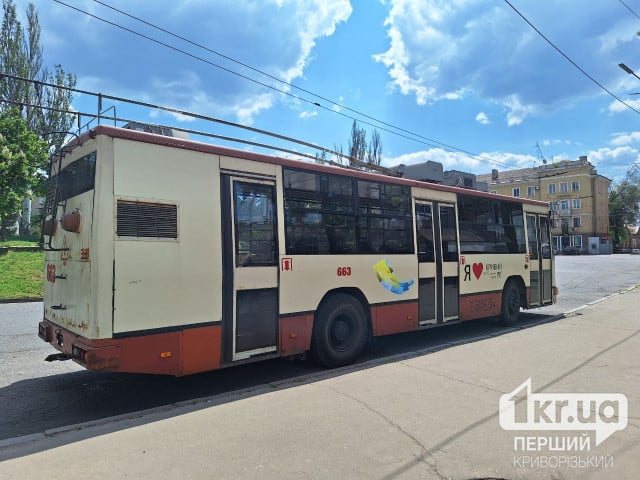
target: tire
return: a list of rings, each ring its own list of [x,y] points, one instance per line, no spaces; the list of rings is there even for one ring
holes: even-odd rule
[[[313,328],[313,343],[312,354],[315,361],[322,366],[333,368],[349,364],[355,360],[362,350],[366,342],[368,334],[368,321],[364,307],[356,298],[348,294],[341,293],[332,295],[323,301],[318,309]]]
[[[509,326],[516,324],[519,318],[520,306],[521,306],[520,295],[520,290],[516,282],[509,280],[505,285],[502,294],[502,298],[500,322],[502,325]]]

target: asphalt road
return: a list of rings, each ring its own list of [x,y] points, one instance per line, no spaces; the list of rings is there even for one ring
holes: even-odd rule
[[[55,351],[37,337],[37,326],[42,310],[42,303],[0,304],[0,360],[2,367],[0,379],[0,439],[41,432],[45,430],[223,393],[254,388],[261,385],[299,377],[321,370],[310,362],[279,359],[182,378],[114,373],[87,372],[73,362],[44,363],[44,358]],[[521,328],[534,327],[549,320],[551,316],[574,309],[640,283],[640,256],[614,255],[610,256],[557,256],[557,283],[560,290],[560,299],[557,305],[524,313]],[[388,357],[400,353],[408,354],[428,348],[448,348],[458,344],[478,341],[513,331],[490,321],[480,321],[376,339],[362,356],[361,362]]]

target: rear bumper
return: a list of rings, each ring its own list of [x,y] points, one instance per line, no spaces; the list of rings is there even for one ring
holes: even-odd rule
[[[39,323],[38,330],[38,335],[41,339],[50,344],[60,352],[64,354],[86,368],[93,370],[119,370],[120,364],[120,345],[115,344],[102,340],[92,340],[82,337],[52,323],[45,319]],[[95,345],[96,341],[100,344]]]
[[[51,345],[67,357],[88,369],[95,370],[180,376],[218,369],[221,365],[221,324],[199,326],[159,333],[142,333],[120,338],[91,339],[78,335],[45,319],[39,323],[38,333],[40,338]]]

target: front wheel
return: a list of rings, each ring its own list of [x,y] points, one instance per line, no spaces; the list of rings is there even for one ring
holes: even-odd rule
[[[510,280],[506,284],[503,290],[502,296],[501,315],[500,320],[503,325],[510,326],[517,323],[519,316],[521,303],[520,300],[520,290],[514,281]]]
[[[331,296],[324,300],[318,309],[313,329],[313,347],[312,354],[317,363],[327,367],[334,368],[352,363],[362,350],[366,342],[368,333],[366,313],[362,304],[351,295],[340,293]]]

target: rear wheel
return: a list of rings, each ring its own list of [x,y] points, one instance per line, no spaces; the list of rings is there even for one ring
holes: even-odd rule
[[[513,325],[518,321],[521,303],[520,298],[520,290],[516,282],[509,280],[506,284],[503,290],[502,296],[501,315],[500,320],[502,324],[508,326]]]
[[[352,363],[362,350],[366,342],[368,332],[366,312],[362,304],[351,295],[340,293],[331,296],[324,300],[318,309],[313,329],[313,356],[317,363],[330,368],[338,367]]]

